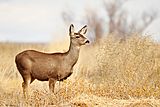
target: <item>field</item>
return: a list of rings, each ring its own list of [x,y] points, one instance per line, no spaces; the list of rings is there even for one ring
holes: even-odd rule
[[[24,107],[28,106],[39,107],[160,107],[160,53],[160,44],[155,42],[148,37],[144,37],[136,34],[129,37],[124,41],[119,39],[113,35],[109,35],[106,37],[104,37],[95,43],[82,47],[79,59],[77,63],[74,68],[74,73],[65,81],[56,83],[55,94],[50,94],[48,86],[48,82],[41,82],[36,80],[31,84],[30,89],[29,98],[25,99],[23,96],[21,84],[22,83],[22,79],[16,68],[14,60],[16,54],[24,50],[29,49],[33,49],[44,52],[48,52],[65,51],[68,49],[69,41],[67,40],[61,42],[45,44],[34,44],[12,43],[0,43],[0,106],[7,106]]]

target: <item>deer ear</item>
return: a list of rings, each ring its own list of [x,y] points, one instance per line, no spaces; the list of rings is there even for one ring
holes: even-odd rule
[[[69,35],[72,36],[74,35],[74,26],[75,25],[71,24],[69,30]]]
[[[82,29],[77,32],[81,34],[86,34],[87,30],[87,25],[85,25]]]

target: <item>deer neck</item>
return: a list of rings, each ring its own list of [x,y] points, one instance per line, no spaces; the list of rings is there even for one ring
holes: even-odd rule
[[[66,59],[67,63],[68,63],[72,66],[74,66],[78,59],[79,55],[80,47],[75,45],[71,42],[70,43],[69,50],[67,52]]]

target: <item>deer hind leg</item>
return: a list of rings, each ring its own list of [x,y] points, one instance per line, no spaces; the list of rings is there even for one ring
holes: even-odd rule
[[[51,78],[49,80],[49,88],[50,92],[54,93],[54,89],[56,81],[55,79]]]
[[[27,74],[29,75],[24,75],[23,78],[24,82],[22,84],[23,89],[23,93],[25,98],[28,97],[28,92],[29,84],[30,84],[32,80],[31,75]]]

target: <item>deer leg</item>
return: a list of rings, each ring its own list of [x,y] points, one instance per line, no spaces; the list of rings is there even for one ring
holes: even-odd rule
[[[51,78],[49,80],[49,86],[50,92],[54,93],[54,89],[56,81],[55,79]]]
[[[23,93],[25,98],[28,97],[28,89],[29,85],[31,82],[31,76],[30,75],[27,75],[23,76],[24,83],[23,81],[22,85],[23,89]]]

